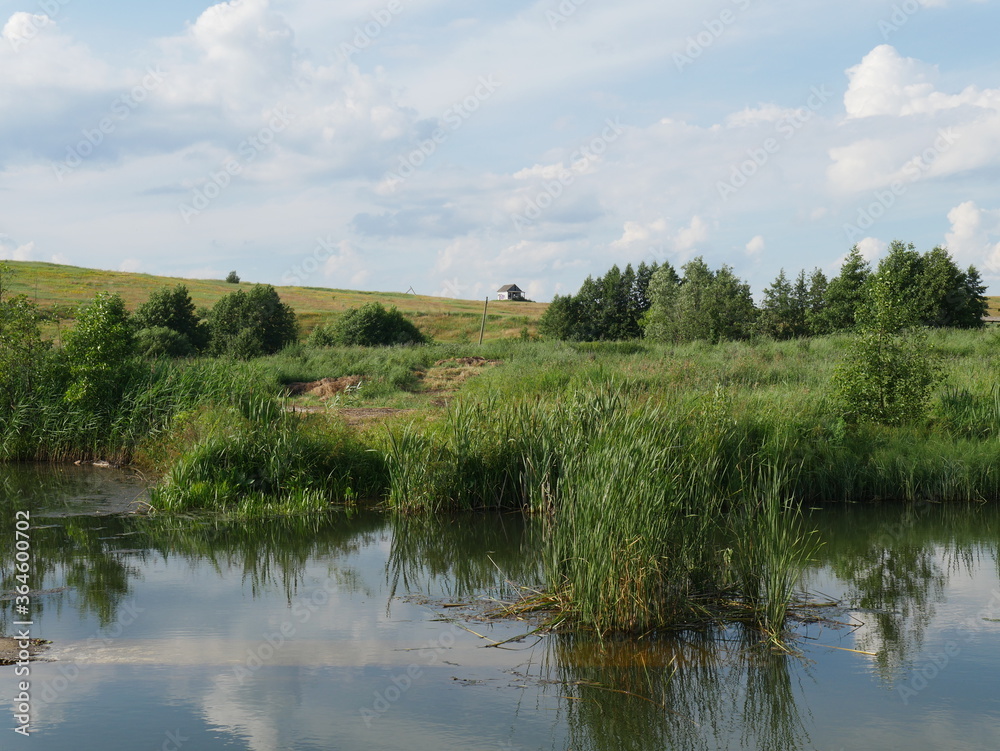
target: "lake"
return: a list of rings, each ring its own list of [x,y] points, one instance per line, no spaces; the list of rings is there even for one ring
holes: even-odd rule
[[[321,517],[290,517],[245,523],[120,515],[142,496],[142,482],[106,469],[0,467],[3,514],[3,634],[14,634],[15,512],[30,512],[31,636],[53,642],[41,660],[30,663],[30,741],[17,737],[15,667],[0,668],[6,747],[41,750],[358,749],[818,749],[1000,749],[1000,560],[1000,515],[993,506],[831,506],[810,512],[825,544],[800,584],[812,603],[838,606],[806,608],[794,626],[794,656],[769,653],[741,628],[602,642],[586,635],[529,635],[533,624],[485,617],[493,602],[537,583],[543,530],[537,522],[510,515],[399,518],[365,511],[337,510]]]

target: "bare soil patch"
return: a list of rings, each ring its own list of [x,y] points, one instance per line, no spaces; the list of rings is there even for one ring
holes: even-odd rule
[[[287,384],[286,388],[291,396],[309,395],[324,399],[350,389],[356,389],[363,380],[361,376],[351,375],[338,378],[326,378],[311,382],[299,382]]]
[[[19,662],[20,656],[20,647],[17,639],[10,637],[0,637],[0,665],[13,665]],[[46,649],[50,642],[38,639],[30,639],[28,649],[29,659],[35,658],[36,654]]]

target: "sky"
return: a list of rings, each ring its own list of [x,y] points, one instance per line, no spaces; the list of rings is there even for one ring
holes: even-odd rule
[[[914,243],[921,252],[943,244],[961,266],[976,265],[993,294],[1000,294],[1000,70],[995,50],[1000,11],[995,0],[615,0],[512,0],[473,3],[444,0],[239,0],[217,4],[192,0],[140,4],[123,0],[0,0],[0,257],[194,278],[222,278],[233,269],[246,281],[482,299],[513,282],[539,302],[576,291],[588,275],[601,275],[613,264],[668,262],[676,268],[700,255],[714,268],[727,263],[759,294],[784,269],[790,276],[819,267],[832,277],[854,243],[875,263],[893,239]]]

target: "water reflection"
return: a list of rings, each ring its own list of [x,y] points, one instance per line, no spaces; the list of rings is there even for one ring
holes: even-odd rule
[[[565,713],[569,734],[566,749],[649,751],[666,748],[703,749],[753,748],[794,750],[807,747],[809,739],[805,724],[808,717],[793,675],[804,667],[798,658],[772,653],[762,645],[759,636],[731,630],[717,633],[688,634],[668,640],[650,639],[620,643],[563,637],[552,640],[551,657],[560,692],[566,697]]]
[[[942,628],[972,620],[984,629],[1000,627],[955,604],[956,587],[980,604],[996,586],[1000,514],[994,507],[920,506],[835,507],[812,515],[825,543],[803,585],[846,600],[848,613],[866,625],[844,635],[844,645],[876,655],[825,652],[812,644],[833,642],[830,625],[801,627],[802,657],[772,654],[742,628],[624,641],[560,634],[500,651],[398,597],[421,594],[434,605],[511,594],[513,584],[537,584],[543,542],[540,524],[517,516],[389,517],[371,513],[337,511],[321,516],[274,518],[247,523],[181,518],[66,515],[74,506],[54,494],[73,491],[60,474],[49,491],[3,498],[7,518],[24,503],[37,503],[32,539],[34,590],[66,588],[32,598],[37,622],[62,624],[89,614],[101,627],[114,622],[134,597],[146,611],[145,619],[101,655],[73,654],[89,672],[51,709],[52,738],[70,738],[83,715],[99,713],[111,694],[128,698],[157,718],[144,743],[175,722],[197,739],[188,748],[210,748],[216,733],[229,743],[258,749],[348,747],[567,749],[791,749],[879,747],[872,739],[893,738],[901,747],[921,748],[922,720],[892,691],[931,650],[940,650]],[[971,694],[939,711],[936,722],[958,736],[977,723],[979,747],[993,747],[989,698]],[[919,700],[948,686],[981,684],[998,655],[963,639],[961,661]],[[358,714],[419,659],[419,689],[404,694],[368,729]],[[239,670],[286,621],[296,627],[274,657],[245,677]],[[331,605],[302,621],[294,608],[332,581]],[[12,589],[12,541],[4,537],[0,547],[4,592]],[[423,662],[413,648],[435,643],[434,660]],[[456,634],[456,647],[443,648],[445,633]],[[64,641],[78,638],[71,626],[65,626]],[[954,739],[950,748],[977,747]],[[475,630],[506,627],[472,624]],[[131,723],[148,722],[137,712]],[[846,715],[858,720],[844,729]],[[210,629],[201,615],[211,613]]]
[[[842,594],[864,626],[857,633],[857,649],[876,653],[875,668],[881,679],[890,685],[924,647],[927,628],[933,621],[950,582],[955,576],[969,577],[982,563],[985,555],[996,568],[1000,523],[1000,514],[994,505],[923,504],[887,504],[828,508],[813,515],[812,521],[820,528],[824,544],[817,563],[828,568],[845,585]]]

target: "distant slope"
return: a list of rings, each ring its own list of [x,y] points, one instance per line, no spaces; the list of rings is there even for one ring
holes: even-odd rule
[[[38,303],[42,309],[56,311],[63,320],[71,319],[76,306],[93,298],[100,291],[120,293],[130,311],[146,300],[154,289],[182,284],[186,286],[196,307],[210,307],[223,296],[239,288],[250,289],[251,283],[236,285],[219,280],[198,280],[99,270],[37,262],[5,262],[16,272],[10,284],[12,294],[24,294]],[[336,319],[337,314],[370,301],[377,301],[387,306],[394,305],[414,321],[420,329],[439,341],[478,339],[484,302],[395,293],[367,292],[306,287],[276,287],[281,299],[295,309],[305,334],[320,323]],[[486,337],[490,339],[518,336],[525,326],[531,335],[537,333],[537,324],[548,304],[490,301]]]

